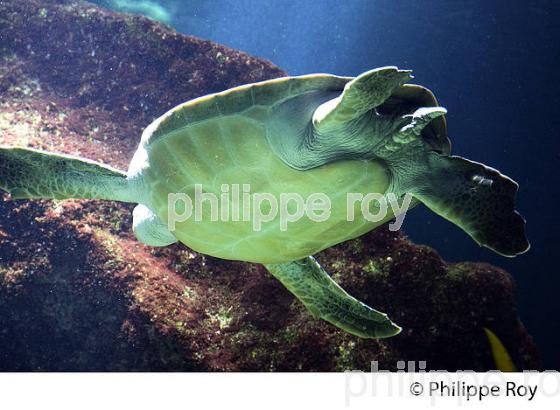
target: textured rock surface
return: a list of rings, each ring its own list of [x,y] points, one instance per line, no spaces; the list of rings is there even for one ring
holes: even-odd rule
[[[401,335],[384,341],[360,340],[314,318],[280,285],[258,265],[224,261],[200,255],[180,245],[155,250],[135,242],[131,232],[131,206],[110,202],[73,200],[63,201],[0,201],[0,370],[323,370],[368,369],[372,360],[378,360],[381,368],[394,369],[398,360],[427,360],[427,368],[487,370],[494,367],[482,326],[489,327],[500,337],[521,369],[539,368],[538,354],[532,341],[517,318],[513,298],[514,286],[511,276],[498,268],[477,263],[446,264],[432,249],[409,242],[404,235],[382,229],[323,252],[317,258],[351,294],[384,311],[405,329]],[[144,126],[167,109],[187,99],[243,83],[285,75],[270,63],[203,40],[177,34],[168,28],[141,17],[122,17],[84,3],[10,0],[0,2],[0,144],[21,145],[80,155],[126,169]]]

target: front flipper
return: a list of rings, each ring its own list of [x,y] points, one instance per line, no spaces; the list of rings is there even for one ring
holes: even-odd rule
[[[342,94],[338,97],[324,103],[317,108],[313,116],[313,124],[317,132],[324,133],[330,130],[338,127],[342,124],[349,122],[360,117],[368,111],[383,104],[397,88],[412,78],[409,70],[400,70],[395,67],[384,67],[371,70],[360,75],[346,84]]]
[[[268,264],[264,266],[317,317],[321,318],[354,335],[365,338],[384,338],[394,336],[400,332],[401,328],[394,324],[385,314],[373,309],[349,295],[324,271],[314,258],[310,256],[302,260],[280,264]]]
[[[441,155],[431,152],[428,158],[428,170],[426,174],[418,173],[406,191],[411,193],[433,211],[462,228],[480,245],[485,246],[502,255],[512,257],[526,252],[530,247],[525,234],[525,220],[515,209],[515,199],[518,187],[517,183],[498,171],[485,165],[456,156]]]

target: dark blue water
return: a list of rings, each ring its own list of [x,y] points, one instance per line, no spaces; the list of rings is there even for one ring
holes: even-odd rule
[[[464,232],[425,209],[415,209],[406,217],[404,229],[415,241],[433,246],[449,261],[469,260],[490,262],[511,272],[517,280],[520,315],[542,351],[547,368],[560,368],[560,355],[557,348],[560,324],[556,299],[560,278],[556,257],[560,255],[558,232],[560,165],[560,75],[558,71],[560,59],[560,3],[555,1],[476,1],[456,2],[445,0],[416,1],[366,0],[280,0],[274,1],[252,0],[160,1],[172,11],[172,23],[179,31],[215,41],[269,59],[293,75],[320,72],[354,75],[378,66],[393,65],[414,70],[415,81],[432,89],[442,105],[449,109],[448,122],[454,153],[495,167],[519,182],[518,208],[528,221],[528,232],[532,247],[529,253],[514,259],[507,259],[480,248]]]

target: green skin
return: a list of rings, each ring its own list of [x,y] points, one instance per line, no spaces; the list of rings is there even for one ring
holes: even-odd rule
[[[170,111],[147,127],[127,174],[84,159],[19,148],[0,147],[0,186],[15,198],[97,198],[139,203],[134,212],[134,232],[140,241],[153,246],[163,246],[179,241],[199,252],[221,258],[261,263],[293,293],[313,314],[357,336],[369,338],[391,337],[401,330],[387,316],[354,299],[338,286],[310,255],[336,244],[361,235],[394,218],[390,212],[383,221],[371,222],[363,218],[359,202],[354,205],[356,218],[347,222],[347,193],[391,193],[402,199],[407,194],[465,230],[475,241],[505,256],[514,256],[529,249],[524,230],[525,220],[513,209],[518,184],[493,169],[459,157],[449,156],[450,145],[445,134],[444,109],[438,106],[432,94],[418,86],[403,86],[411,77],[408,71],[386,67],[367,72],[354,79],[324,75],[284,78],[244,86],[188,102]],[[169,194],[185,193],[194,199],[195,184],[201,184],[202,191],[220,196],[222,186],[250,184],[251,193],[270,193],[279,201],[281,193],[296,193],[307,199],[312,193],[325,193],[331,201],[331,215],[325,222],[312,222],[306,216],[288,224],[287,230],[281,230],[279,217],[263,223],[261,231],[253,230],[253,220],[211,220],[209,203],[203,207],[201,222],[193,217],[177,223],[173,232],[168,231]],[[182,206],[176,205],[174,210],[181,214]]]

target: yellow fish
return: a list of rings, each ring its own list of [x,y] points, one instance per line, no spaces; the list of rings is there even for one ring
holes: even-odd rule
[[[493,358],[497,369],[502,372],[516,372],[517,369],[510,356],[503,344],[497,336],[490,329],[483,327],[483,329],[488,339],[492,353]]]

